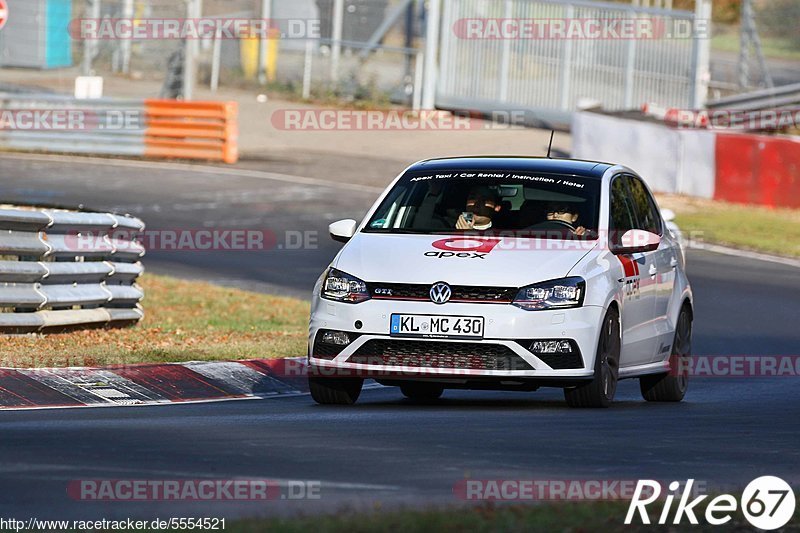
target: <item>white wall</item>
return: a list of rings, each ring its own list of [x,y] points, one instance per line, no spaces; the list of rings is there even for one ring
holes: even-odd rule
[[[574,112],[572,122],[572,156],[578,159],[594,160],[625,165],[638,172],[655,192],[684,194],[706,198],[712,198],[714,194],[715,172],[715,134],[709,131],[672,128],[658,123],[620,118],[591,112]]]

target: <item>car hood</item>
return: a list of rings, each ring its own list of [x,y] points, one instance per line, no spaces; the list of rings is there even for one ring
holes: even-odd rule
[[[441,281],[456,285],[521,287],[537,282],[563,277],[592,249],[597,245],[597,241],[569,241],[538,239],[456,237],[441,235],[414,235],[374,234],[358,232],[340,253],[334,267],[368,282],[430,284]]]

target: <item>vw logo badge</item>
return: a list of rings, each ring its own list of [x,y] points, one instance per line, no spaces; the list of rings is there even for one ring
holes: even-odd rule
[[[437,304],[445,304],[450,300],[452,292],[450,287],[447,283],[439,282],[434,284],[431,288],[429,293],[431,301]]]

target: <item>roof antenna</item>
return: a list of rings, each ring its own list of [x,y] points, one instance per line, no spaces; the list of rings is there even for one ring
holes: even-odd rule
[[[554,130],[551,130],[551,134],[549,144],[548,146],[547,157],[549,160],[551,157],[551,152],[554,134]]]

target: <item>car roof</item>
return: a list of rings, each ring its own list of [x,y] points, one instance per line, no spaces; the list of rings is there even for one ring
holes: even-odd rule
[[[586,177],[602,178],[605,172],[614,165],[607,163],[569,159],[554,159],[538,157],[498,156],[467,156],[465,157],[455,157],[430,159],[419,162],[409,168],[408,172],[421,171],[476,170],[496,171],[501,170],[535,172],[570,175]]]

